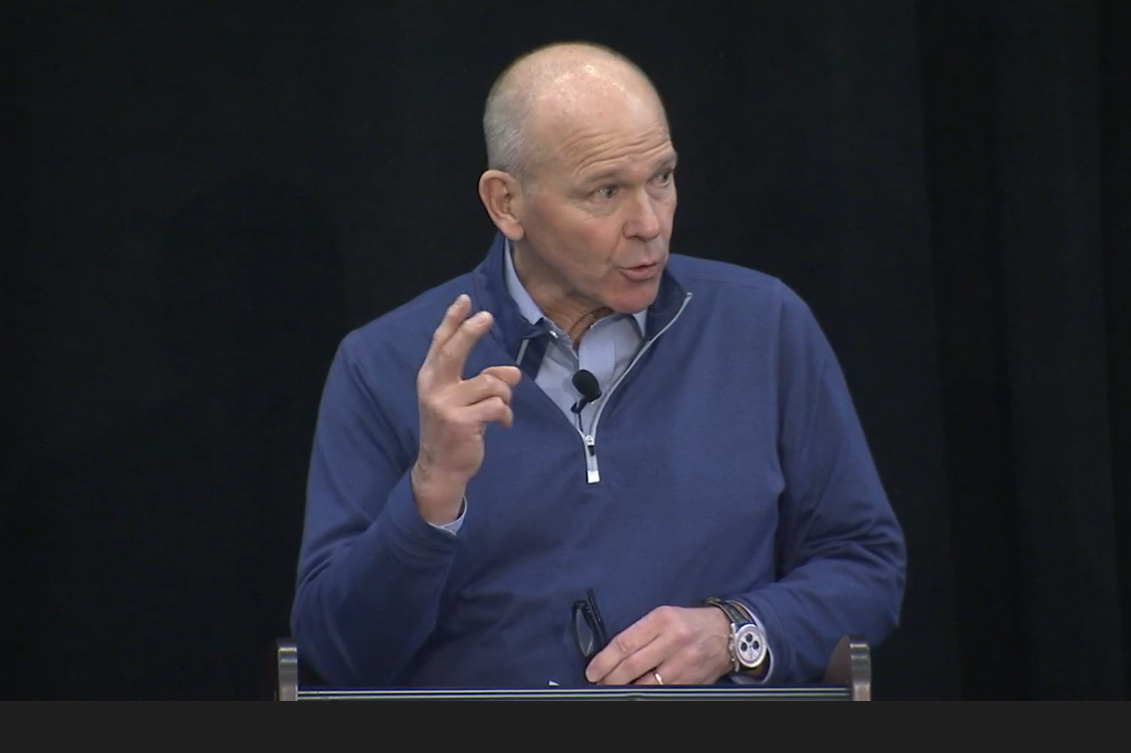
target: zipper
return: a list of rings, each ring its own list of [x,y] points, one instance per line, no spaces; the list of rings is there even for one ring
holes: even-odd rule
[[[592,484],[599,483],[600,477],[596,449],[596,436],[597,426],[602,412],[613,392],[630,372],[651,346],[657,340],[678,320],[693,295],[689,292],[685,296],[679,309],[669,322],[651,338],[647,339],[624,371],[608,390],[598,406],[588,433],[578,429],[577,430],[582,439],[585,449],[587,477],[587,483]]]
[[[592,434],[584,434],[583,440],[587,449],[586,453],[587,473],[587,483],[597,483],[600,479],[596,456],[595,439]]]

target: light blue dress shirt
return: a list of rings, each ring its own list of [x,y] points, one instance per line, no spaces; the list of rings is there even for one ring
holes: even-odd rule
[[[532,324],[546,323],[551,339],[534,381],[559,407],[572,424],[578,421],[571,408],[581,396],[571,382],[577,370],[585,369],[595,376],[602,392],[600,399],[586,405],[579,415],[581,432],[589,433],[594,417],[610,388],[631,363],[644,340],[647,310],[632,315],[614,314],[598,319],[586,332],[579,347],[575,349],[567,334],[545,316],[518,278],[513,263],[509,242],[505,271],[507,288],[522,315]]]

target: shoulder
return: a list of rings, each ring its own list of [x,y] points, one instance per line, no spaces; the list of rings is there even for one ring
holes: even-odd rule
[[[468,273],[449,280],[420,294],[411,300],[351,331],[342,340],[340,351],[349,360],[362,363],[378,359],[387,364],[403,361],[415,371],[428,348],[432,335],[448,307],[460,293],[472,294],[472,275]]]
[[[746,309],[751,306],[770,312],[786,313],[791,312],[805,316],[809,315],[808,307],[798,294],[779,278],[759,271],[731,263],[676,254],[672,254],[669,261],[669,269],[678,281],[694,296],[723,307],[740,307]]]
[[[801,363],[822,365],[832,357],[831,345],[808,303],[784,281],[769,274],[730,263],[674,254],[669,264],[672,274],[693,297],[688,312],[698,327],[726,332],[730,344],[744,337],[759,341],[773,341],[779,364],[784,368],[798,368]]]

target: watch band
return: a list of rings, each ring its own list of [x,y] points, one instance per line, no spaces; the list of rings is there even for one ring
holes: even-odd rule
[[[737,626],[751,621],[746,616],[741,613],[733,603],[715,597],[711,597],[705,600],[706,604],[719,608],[728,618],[732,625]]]
[[[729,647],[732,663],[732,672],[737,673],[746,672],[758,669],[763,665],[768,655],[768,649],[764,632],[755,623],[752,616],[744,606],[736,602],[711,597],[705,600],[705,604],[719,608],[727,617],[731,624]]]

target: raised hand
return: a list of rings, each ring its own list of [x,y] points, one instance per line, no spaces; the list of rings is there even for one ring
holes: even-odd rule
[[[431,344],[417,377],[420,441],[418,456],[412,471],[412,487],[420,515],[429,522],[438,525],[450,522],[458,516],[466,485],[478,471],[484,458],[484,431],[488,423],[495,422],[509,428],[514,420],[511,405],[512,388],[520,381],[521,373],[516,366],[491,366],[466,381],[462,376],[467,356],[472,347],[491,327],[493,317],[484,310],[468,319],[471,303],[468,296],[461,294],[449,308],[433,336]]]

